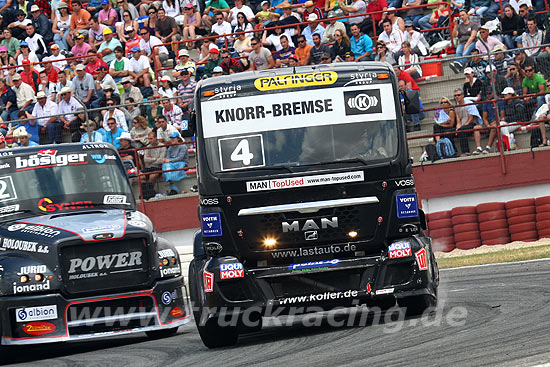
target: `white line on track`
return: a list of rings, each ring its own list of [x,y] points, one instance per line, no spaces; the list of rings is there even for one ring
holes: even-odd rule
[[[449,271],[467,269],[473,268],[488,267],[494,266],[509,265],[517,264],[530,263],[537,262],[550,261],[550,258],[546,258],[542,259],[537,259],[520,261],[510,262],[497,263],[491,264],[487,264],[475,265],[467,266],[452,268],[444,269],[440,269],[440,271]],[[549,363],[548,366],[543,366],[546,367],[550,367]]]

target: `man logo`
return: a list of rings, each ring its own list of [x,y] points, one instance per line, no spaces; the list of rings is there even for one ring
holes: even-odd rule
[[[359,91],[344,92],[345,105],[345,109],[346,115],[355,115],[369,113],[381,113],[382,111],[380,92],[379,90],[357,90]]]

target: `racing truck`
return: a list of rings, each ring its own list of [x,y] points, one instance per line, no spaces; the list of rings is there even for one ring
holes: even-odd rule
[[[424,234],[426,222],[418,201],[406,139],[405,127],[395,73],[387,63],[346,63],[249,72],[203,80],[198,85],[195,91],[199,188],[200,200],[198,213],[201,225],[194,238],[194,256],[189,269],[190,296],[200,337],[206,346],[212,348],[236,344],[239,334],[261,328],[261,320],[269,309],[288,313],[311,309],[328,309],[363,304],[387,309],[396,305],[404,308],[409,315],[420,314],[436,306],[439,275],[430,238]]]
[[[156,338],[175,334],[178,328],[188,321],[182,290],[183,282],[178,254],[174,246],[157,235],[149,218],[137,210],[136,204],[126,172],[119,155],[112,145],[103,143],[71,144],[39,146],[0,151],[0,336],[2,345],[32,344],[86,339],[141,332]]]

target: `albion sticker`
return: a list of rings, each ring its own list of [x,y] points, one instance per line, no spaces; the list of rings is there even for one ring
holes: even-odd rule
[[[59,230],[56,230],[49,227],[38,225],[30,225],[23,223],[16,223],[8,227],[8,231],[12,232],[17,231],[24,233],[43,236],[49,238],[55,237],[61,233]]]
[[[48,305],[46,306],[29,307],[16,309],[15,313],[16,315],[16,322],[22,322],[37,321],[53,319],[57,319],[58,316],[57,311],[57,305]]]
[[[255,87],[259,90],[263,91],[312,86],[327,85],[334,84],[338,79],[338,73],[331,71],[326,71],[322,72],[315,72],[285,75],[258,78],[254,82]]]

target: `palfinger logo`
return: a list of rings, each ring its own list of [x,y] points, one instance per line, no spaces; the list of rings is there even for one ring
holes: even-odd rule
[[[322,72],[304,73],[257,78],[254,82],[254,84],[257,89],[262,91],[312,86],[334,84],[338,78],[338,74],[333,71],[326,71]]]
[[[372,107],[373,107],[377,106],[379,101],[378,100],[375,96],[370,96],[366,94],[360,94],[349,100],[348,99],[347,103],[350,108],[354,108],[359,110],[362,111],[366,111]]]

